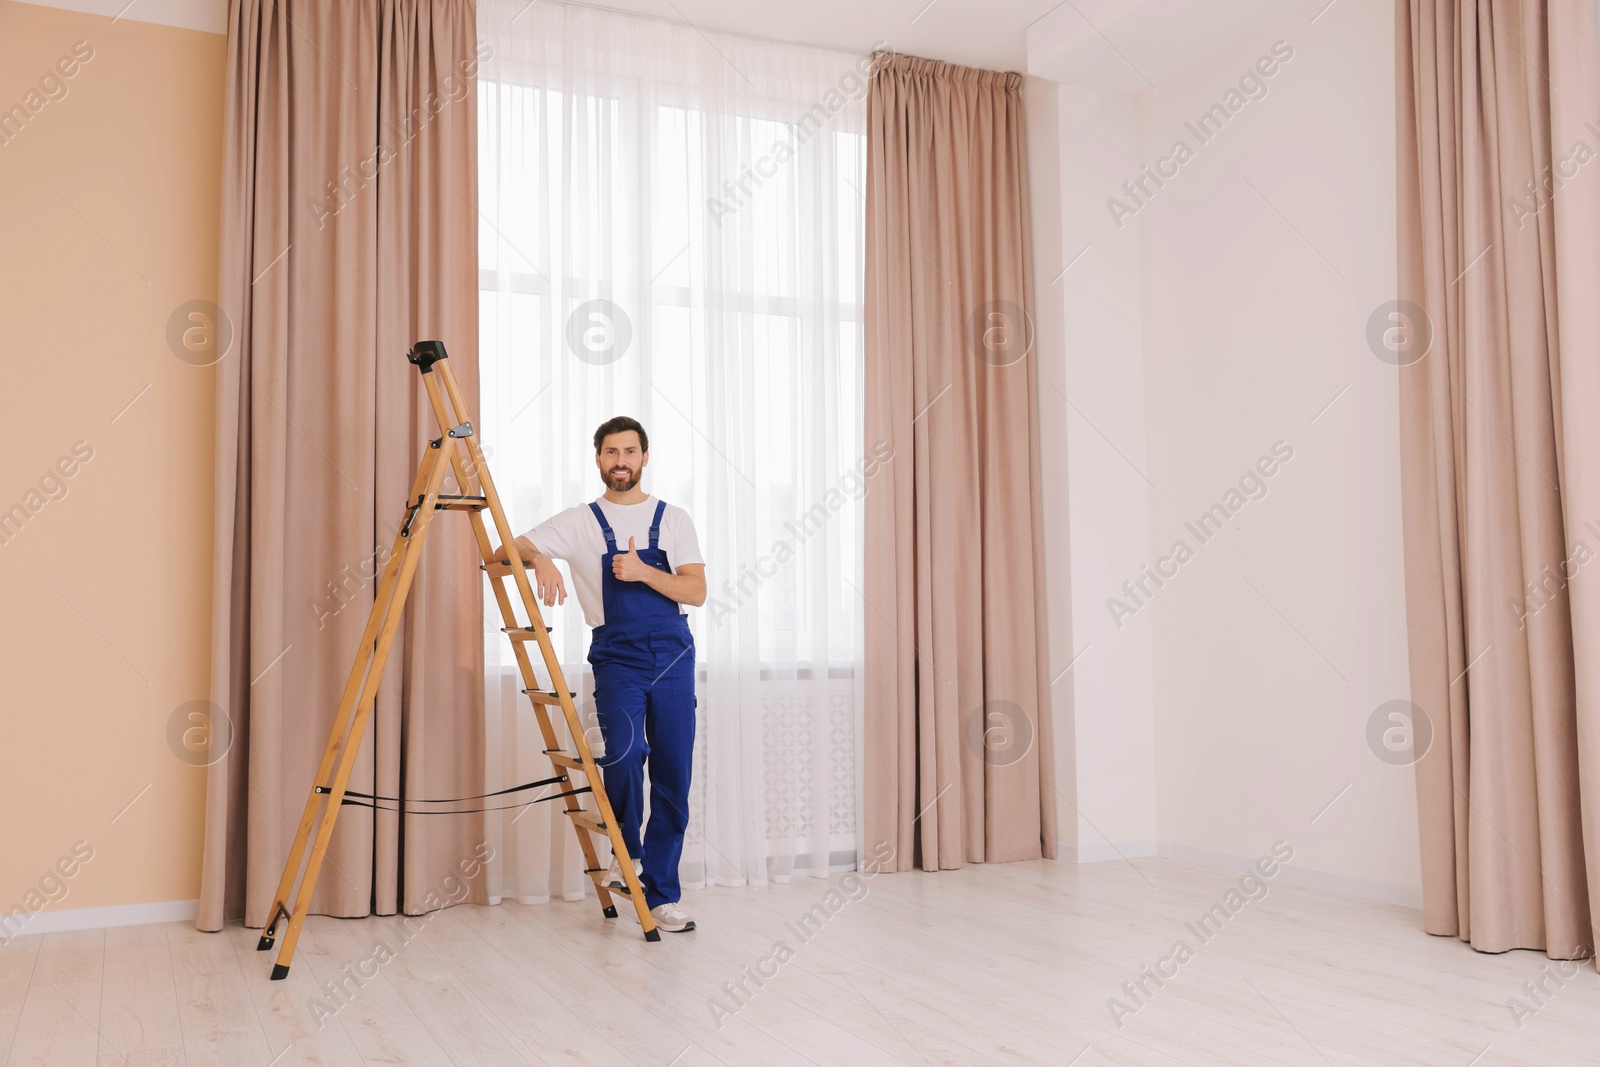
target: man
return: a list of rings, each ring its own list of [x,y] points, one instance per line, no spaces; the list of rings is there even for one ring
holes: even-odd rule
[[[548,607],[564,602],[568,592],[553,559],[567,561],[587,623],[595,629],[588,658],[594,672],[596,712],[607,752],[601,762],[605,788],[657,926],[672,933],[692,930],[695,924],[681,907],[678,867],[687,821],[696,711],[694,642],[686,620],[686,605],[701,606],[706,600],[705,567],[688,513],[645,494],[638,486],[650,456],[647,433],[636,420],[621,415],[604,422],[594,433],[596,464],[607,491],[596,501],[564,510],[516,539],[523,556],[535,568],[537,596]],[[640,845],[645,760],[649,767],[651,814]],[[619,861],[614,859],[604,881],[612,887],[625,888]]]

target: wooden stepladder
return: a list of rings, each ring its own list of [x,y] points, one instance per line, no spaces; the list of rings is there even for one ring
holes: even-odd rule
[[[286,978],[340,808],[346,804],[414,814],[461,814],[467,811],[435,809],[432,805],[486,799],[545,785],[564,786],[564,791],[529,802],[563,799],[606,918],[617,917],[613,892],[631,898],[647,940],[660,941],[652,918],[542,616],[518,546],[486,464],[442,342],[419,341],[406,356],[419,370],[442,436],[428,443],[406,503],[406,514],[381,579],[317,774],[276,892],[274,906],[258,944],[260,952],[272,948],[281,919],[288,923],[271,978]],[[435,511],[466,511],[522,676],[555,776],[487,795],[443,800],[378,796],[348,790],[347,786]],[[609,839],[627,888],[607,887],[594,843],[594,835]],[[561,708],[575,751],[563,751],[549,713],[551,706]],[[527,651],[528,642],[537,642],[550,681],[541,687]],[[506,563],[497,560],[481,513],[490,511]],[[510,574],[526,613],[527,623],[519,620],[503,580]],[[460,495],[440,495],[446,472],[454,472]],[[579,799],[584,792],[594,796],[595,810],[584,810]],[[290,909],[289,901],[304,860],[304,869]],[[581,773],[584,784],[573,783],[568,772]],[[378,808],[380,802],[401,806]]]

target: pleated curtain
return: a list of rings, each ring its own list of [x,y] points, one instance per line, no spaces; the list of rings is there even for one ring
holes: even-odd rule
[[[232,725],[225,755],[213,749],[207,792],[199,928],[216,931],[229,919],[260,927],[266,919],[422,449],[438,431],[405,353],[415,339],[443,339],[469,399],[477,395],[476,40],[472,0],[235,0],[230,10],[219,300],[232,345],[217,366],[213,702]],[[481,582],[467,524],[442,512],[433,529],[350,785],[364,792],[427,798],[480,793],[484,777]],[[419,912],[464,899],[484,900],[483,875],[464,883],[483,838],[482,816],[423,817],[345,807],[310,908],[336,917]]]
[[[1401,377],[1403,500],[1412,697],[1428,748],[1416,765],[1426,929],[1490,952],[1531,947],[1559,959],[1591,956],[1600,904],[1600,405],[1600,62],[1594,4],[1532,0],[1402,0],[1397,5],[1397,66],[1400,320],[1409,331]]]
[[[878,54],[868,96],[865,316],[865,442],[892,448],[893,460],[865,499],[865,847],[887,870],[956,868],[966,864],[1054,856],[1056,835],[1042,581],[1043,559],[1035,353],[1032,349],[1032,289],[1021,76],[899,55]]]

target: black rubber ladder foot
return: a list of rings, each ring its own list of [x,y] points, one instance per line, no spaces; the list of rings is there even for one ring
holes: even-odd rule
[[[617,909],[615,905],[608,905],[603,908],[603,915],[607,918],[616,919],[618,915]]]
[[[661,933],[659,929],[652,929],[645,932],[645,939],[649,942],[659,942],[661,939]]]
[[[274,934],[270,933],[264,933],[258,942],[257,951],[268,951],[273,947],[275,940]]]
[[[285,979],[288,975],[289,971],[289,966],[284,964],[275,964],[271,976],[271,980],[276,981]]]

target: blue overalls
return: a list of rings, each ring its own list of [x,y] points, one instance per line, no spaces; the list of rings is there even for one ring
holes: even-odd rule
[[[590,503],[607,543],[601,560],[604,623],[594,630],[588,660],[593,669],[596,712],[607,752],[600,760],[605,788],[629,853],[642,861],[641,881],[649,908],[680,899],[678,868],[687,823],[696,713],[694,643],[685,617],[676,602],[642,582],[621,581],[614,576],[612,563],[619,552],[613,531],[598,503]],[[649,546],[636,551],[643,562],[670,572],[670,563],[657,541],[666,503],[658,502],[649,532]],[[639,830],[643,815],[643,780],[646,758],[649,764],[651,813],[641,849]]]

